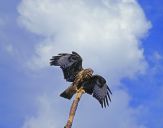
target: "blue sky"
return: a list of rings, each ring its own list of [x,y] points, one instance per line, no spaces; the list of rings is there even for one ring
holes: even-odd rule
[[[153,1],[139,0],[138,4],[128,0],[132,4],[124,3],[120,0],[113,2],[110,0],[102,2],[90,0],[81,5],[77,2],[70,4],[74,5],[68,12],[58,6],[56,1],[44,0],[40,3],[38,0],[30,1],[13,0],[11,1],[7,0],[0,3],[0,96],[0,128],[40,128],[51,127],[56,128],[63,127],[68,115],[71,102],[59,97],[59,94],[69,83],[64,82],[61,70],[47,66],[50,57],[59,52],[70,51],[74,50],[80,53],[83,57],[85,67],[93,67],[96,73],[102,74],[110,84],[113,92],[113,101],[108,109],[101,109],[99,104],[91,97],[87,95],[83,96],[78,109],[74,124],[74,127],[102,127],[127,128],[132,126],[134,128],[162,128],[163,112],[163,56],[163,38],[161,34],[163,27],[162,23],[163,17],[162,0],[157,0]],[[68,9],[70,5],[63,0],[60,4]],[[122,25],[123,29],[117,27],[116,23]],[[97,15],[92,15],[92,9],[98,9],[93,12]],[[128,13],[129,9],[136,13]],[[78,33],[75,37],[73,32]],[[108,31],[109,35],[105,35]],[[110,41],[114,43],[106,43]],[[100,16],[99,14],[105,14]],[[78,42],[76,45],[74,42]]]

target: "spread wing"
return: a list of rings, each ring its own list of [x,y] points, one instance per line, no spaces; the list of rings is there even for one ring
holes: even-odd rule
[[[90,78],[87,82],[86,80],[83,84],[83,87],[88,94],[93,94],[93,97],[97,99],[101,105],[102,107],[108,105],[109,107],[109,103],[108,100],[110,100],[111,102],[110,94],[112,94],[112,93],[107,84],[106,85],[106,81],[102,76],[98,75],[93,75],[92,78]]]
[[[72,52],[72,54],[65,53],[61,53],[56,56],[53,56],[51,60],[50,58],[50,65],[53,66],[60,66],[61,70],[62,69],[64,76],[65,79],[70,82],[73,82],[77,73],[82,70],[82,59],[79,54],[75,53],[77,52]]]

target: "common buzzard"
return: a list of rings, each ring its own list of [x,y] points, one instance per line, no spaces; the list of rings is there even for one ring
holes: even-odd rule
[[[56,56],[53,56],[51,60],[50,58],[50,65],[53,66],[60,66],[60,67],[62,70],[64,75],[64,79],[69,82],[73,82],[72,83],[65,91],[60,94],[60,96],[69,99],[73,98],[72,97],[77,91],[79,89],[82,87],[86,93],[91,95],[98,100],[102,107],[103,109],[103,106],[109,106],[108,98],[111,102],[110,94],[113,94],[106,83],[106,81],[102,76],[98,75],[93,75],[93,70],[89,68],[87,69],[83,69],[82,64],[82,60],[81,56],[77,53],[76,52],[72,52],[72,54],[65,53],[61,53]]]

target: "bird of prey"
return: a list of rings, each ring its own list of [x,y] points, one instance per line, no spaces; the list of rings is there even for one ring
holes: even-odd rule
[[[70,86],[63,92],[59,95],[62,97],[69,99],[71,99],[74,94],[82,87],[86,93],[91,95],[98,100],[102,107],[103,109],[103,106],[109,106],[108,98],[111,102],[110,94],[113,94],[106,83],[106,81],[102,76],[98,75],[93,75],[93,70],[89,68],[87,69],[83,69],[82,64],[82,60],[81,56],[77,53],[73,51],[72,54],[65,53],[61,53],[56,56],[52,56],[52,57],[50,60],[50,65],[53,66],[60,66],[61,70],[62,69],[64,77],[65,80],[69,82],[72,82]]]

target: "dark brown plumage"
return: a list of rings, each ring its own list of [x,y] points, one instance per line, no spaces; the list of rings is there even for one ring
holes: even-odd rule
[[[105,106],[106,108],[107,104],[109,107],[109,101],[111,101],[110,94],[113,94],[106,83],[106,81],[102,76],[98,75],[93,75],[93,70],[89,68],[87,69],[83,69],[82,66],[82,59],[78,53],[74,52],[72,52],[72,54],[65,53],[61,53],[56,56],[53,56],[51,60],[50,58],[50,65],[53,66],[60,66],[61,70],[62,69],[64,76],[64,77],[68,82],[72,82],[72,83],[65,91],[60,94],[60,96],[69,99],[71,99],[78,89],[82,87],[85,91],[87,93],[91,95],[98,100],[102,107]]]

